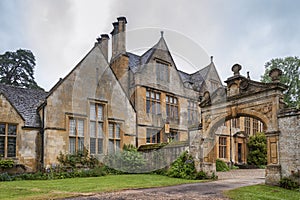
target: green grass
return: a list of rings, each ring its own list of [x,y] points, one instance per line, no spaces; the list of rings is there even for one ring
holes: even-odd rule
[[[164,176],[156,175],[139,174],[137,175],[112,175],[100,177],[84,178],[78,178],[55,180],[25,181],[0,182],[0,199],[23,199],[21,200],[30,199],[46,199],[61,198],[84,195],[103,192],[108,192],[127,189],[156,187],[174,185],[187,183],[191,183],[200,182],[199,180],[188,180],[172,178]]]
[[[233,190],[225,191],[224,194],[231,199],[236,200],[288,200],[299,200],[300,198],[300,192],[295,190],[289,190],[274,186],[260,185],[252,185],[254,186],[249,186],[238,188]]]

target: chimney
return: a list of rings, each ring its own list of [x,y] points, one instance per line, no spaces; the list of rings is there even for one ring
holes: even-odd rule
[[[105,59],[108,61],[108,47],[109,35],[107,34],[101,34],[101,39],[102,39],[100,47],[101,47],[101,50],[103,54]]]
[[[113,22],[113,31],[111,32],[112,38],[112,58],[113,58],[119,54],[125,52],[126,52],[126,27],[127,21],[125,17],[119,17],[117,18],[118,22]]]
[[[108,46],[109,36],[106,34],[102,34],[100,35],[102,36],[97,38],[97,43],[95,43],[99,45],[103,55],[106,60],[108,61]]]

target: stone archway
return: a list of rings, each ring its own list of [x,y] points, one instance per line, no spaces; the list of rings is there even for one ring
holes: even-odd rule
[[[232,68],[234,75],[228,78],[225,82],[227,84],[224,88],[220,88],[212,94],[206,91],[200,104],[201,110],[201,116],[202,122],[200,125],[201,129],[198,134],[190,137],[192,138],[190,145],[190,150],[196,159],[195,163],[198,169],[210,173],[215,172],[214,139],[215,137],[214,128],[224,120],[241,116],[249,116],[258,119],[263,122],[266,126],[264,130],[267,138],[267,158],[268,164],[266,170],[266,184],[278,184],[281,177],[281,164],[279,156],[279,136],[281,131],[278,120],[278,113],[284,109],[283,92],[287,87],[279,82],[281,71],[277,69],[271,70],[270,75],[273,81],[270,83],[263,83],[251,80],[249,76],[247,77],[240,75],[241,65],[235,64]]]

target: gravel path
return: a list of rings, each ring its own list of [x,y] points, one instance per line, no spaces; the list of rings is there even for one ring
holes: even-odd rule
[[[233,170],[229,172],[224,173],[224,172],[216,174],[221,178],[216,181],[200,183],[188,184],[166,187],[144,189],[128,190],[110,193],[101,193],[90,196],[71,198],[74,200],[99,200],[97,199],[106,200],[171,200],[175,200],[179,199],[192,200],[200,199],[207,200],[221,200],[227,199],[222,195],[222,191],[236,188],[244,186],[259,184],[264,183],[264,170],[250,170]]]

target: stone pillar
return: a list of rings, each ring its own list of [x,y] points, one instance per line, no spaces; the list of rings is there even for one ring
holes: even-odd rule
[[[269,185],[278,185],[281,178],[281,166],[279,160],[279,155],[278,151],[279,147],[278,145],[279,137],[279,131],[275,131],[277,132],[268,132],[266,133],[267,141],[267,159],[266,176],[265,183]]]

